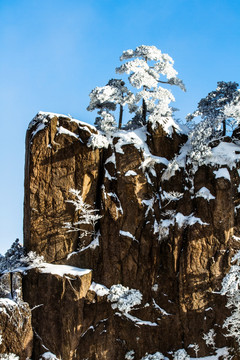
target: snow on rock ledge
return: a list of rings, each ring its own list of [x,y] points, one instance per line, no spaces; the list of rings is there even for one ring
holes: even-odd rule
[[[37,267],[39,269],[41,273],[49,273],[54,275],[58,275],[63,277],[65,275],[82,276],[90,273],[92,271],[89,269],[83,269],[67,265],[59,265],[47,263],[43,263]]]

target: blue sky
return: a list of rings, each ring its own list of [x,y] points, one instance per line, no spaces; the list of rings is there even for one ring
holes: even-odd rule
[[[175,61],[175,67],[187,88],[187,93],[183,93],[176,88],[172,89],[176,99],[175,106],[180,109],[178,116],[183,119],[187,113],[195,110],[198,101],[208,93],[216,88],[217,81],[239,81],[240,57],[239,39],[240,35],[240,0],[90,0],[86,1],[76,0],[0,0],[0,115],[0,167],[1,171],[0,182],[0,252],[4,253],[17,236],[22,242],[24,162],[25,152],[25,134],[28,124],[39,110],[68,114],[88,123],[94,123],[94,114],[86,111],[89,99],[88,95],[95,86],[104,86],[110,78],[115,77],[115,67],[120,65],[119,58],[123,50],[142,45],[154,45],[170,55]]]

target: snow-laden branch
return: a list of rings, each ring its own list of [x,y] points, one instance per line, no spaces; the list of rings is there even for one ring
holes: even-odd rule
[[[235,255],[232,260],[232,265],[228,274],[224,278],[222,282],[221,294],[227,296],[227,307],[232,310],[231,315],[227,317],[224,323],[223,327],[227,329],[227,336],[234,338],[236,341],[240,351],[240,335],[239,337],[240,331],[240,250]]]
[[[78,220],[72,223],[68,222],[64,222],[64,228],[65,228],[70,232],[75,231],[79,231],[79,238],[82,238],[88,235],[94,235],[95,233],[95,226],[98,221],[102,218],[102,216],[97,214],[98,210],[96,209],[92,209],[91,205],[88,204],[84,202],[83,198],[80,191],[75,189],[70,189],[69,192],[73,195],[74,199],[75,200],[67,200],[66,202],[73,204],[75,208],[75,211],[79,213],[78,218]],[[90,225],[90,230],[89,230],[82,228],[82,225]]]

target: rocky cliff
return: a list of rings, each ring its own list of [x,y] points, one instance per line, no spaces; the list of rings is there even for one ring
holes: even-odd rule
[[[229,269],[232,257],[240,247],[239,229],[240,213],[239,176],[240,147],[227,138],[214,146],[212,158],[204,165],[195,170],[187,163],[185,150],[187,137],[173,128],[169,136],[161,127],[155,130],[142,128],[134,131],[117,131],[110,140],[104,137],[92,126],[60,115],[39,113],[30,124],[26,139],[25,191],[24,210],[24,240],[26,249],[44,257],[44,263],[26,268],[21,274],[25,312],[32,310],[29,317],[24,313],[21,317],[31,319],[26,339],[18,349],[5,344],[5,339],[0,346],[0,351],[16,353],[21,359],[45,359],[82,360],[165,359],[185,359],[212,355],[214,359],[226,358],[231,352],[236,360],[240,358],[233,338],[227,336],[222,324],[229,314],[225,297],[220,294],[223,278]],[[1,328],[5,319],[0,319]],[[84,210],[89,218],[83,216]]]

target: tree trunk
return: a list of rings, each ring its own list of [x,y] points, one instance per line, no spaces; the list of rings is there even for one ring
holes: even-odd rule
[[[146,118],[147,108],[145,100],[143,98],[142,103],[142,113],[143,125],[146,125]]]
[[[119,120],[118,128],[121,129],[122,125],[123,111],[123,107],[124,106],[120,105]]]
[[[223,123],[223,136],[226,136],[226,121],[224,118]]]

